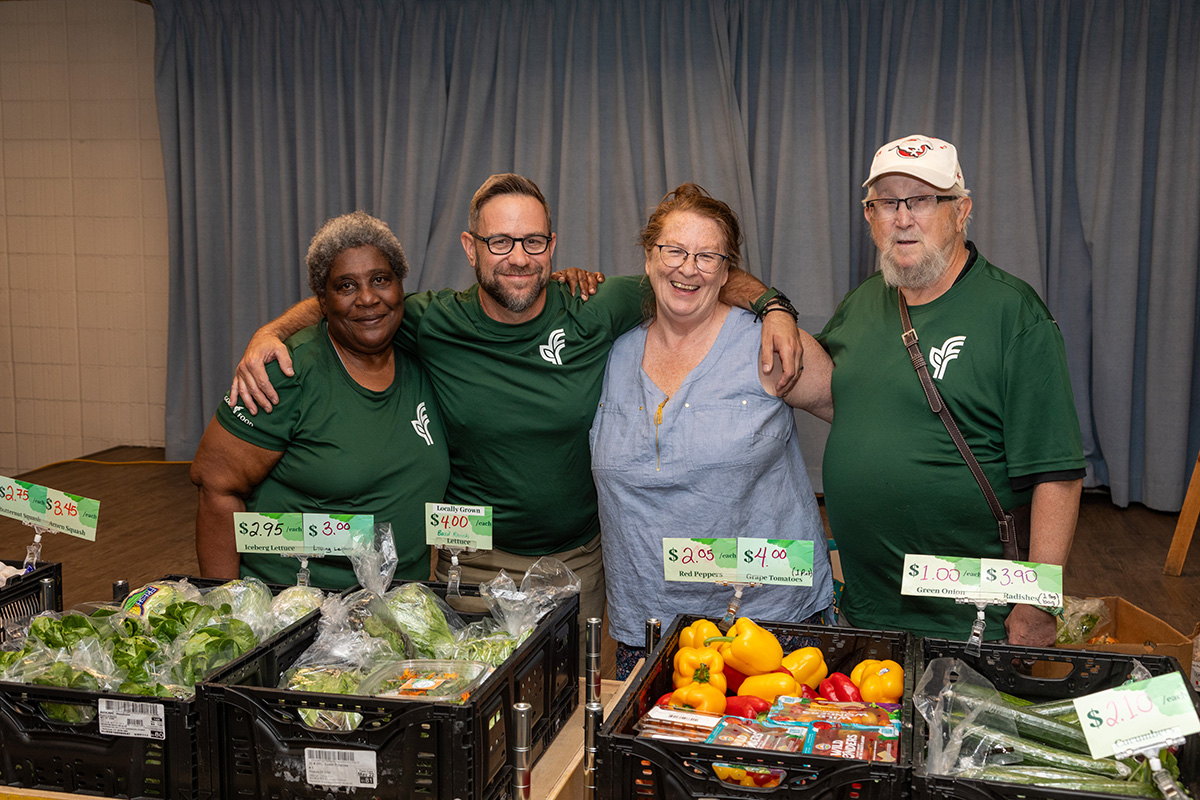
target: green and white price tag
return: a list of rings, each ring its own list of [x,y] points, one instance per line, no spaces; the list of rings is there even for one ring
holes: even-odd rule
[[[904,563],[901,587],[901,595],[976,599],[991,601],[998,599],[980,592],[980,559],[968,557],[943,557],[914,554],[906,554]]]
[[[298,513],[277,513],[235,512],[234,517],[235,543],[237,551],[241,553],[265,553],[290,554],[302,552],[304,545],[304,534],[302,524],[302,515]]]
[[[303,537],[303,553],[311,555],[340,555],[349,552],[357,543],[370,541],[374,535],[374,515],[326,514],[306,513],[302,515]]]
[[[1062,567],[1058,565],[991,559],[981,559],[980,591],[994,593],[1003,597],[1006,602],[1056,607],[1062,607]]]
[[[662,538],[665,579],[669,581],[697,582],[738,581],[738,540],[734,538]]]
[[[90,541],[95,541],[99,507],[98,501],[15,479],[0,477],[0,514],[14,518],[26,523],[75,536]]]
[[[429,545],[451,548],[473,548],[477,550],[493,550],[493,530],[492,507],[426,503],[426,541]]]
[[[1074,699],[1074,703],[1089,748],[1094,759],[1110,756],[1123,749],[1154,745],[1169,739],[1200,732],[1200,722],[1181,673],[1174,672]]]
[[[0,513],[23,522],[39,525],[44,517],[44,504],[40,504],[35,512],[30,493],[31,484],[18,480],[4,477],[0,477]]]
[[[769,584],[779,584],[799,586],[811,586],[813,582],[813,557],[814,543],[810,541],[764,539],[740,537],[736,541],[740,555],[737,566],[739,582]]]

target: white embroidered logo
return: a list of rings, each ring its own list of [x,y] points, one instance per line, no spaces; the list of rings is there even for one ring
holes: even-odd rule
[[[959,335],[948,338],[940,348],[933,348],[930,352],[930,365],[933,369],[932,376],[940,381],[944,376],[947,367],[950,361],[958,358],[961,349],[965,343],[966,336]]]
[[[539,346],[539,351],[542,358],[551,364],[562,365],[561,352],[565,344],[565,333],[564,329],[560,328],[555,330],[551,333],[547,344]]]
[[[250,427],[254,427],[254,424],[249,417],[242,413],[244,406],[238,405],[231,405],[230,408],[232,414],[240,421]],[[231,403],[228,393],[225,397],[225,401],[227,405]]]
[[[411,421],[411,423],[416,433],[426,441],[427,446],[433,446],[433,441],[432,436],[428,429],[429,423],[429,419],[426,410],[426,406],[425,402],[421,402],[416,409],[417,418]]]

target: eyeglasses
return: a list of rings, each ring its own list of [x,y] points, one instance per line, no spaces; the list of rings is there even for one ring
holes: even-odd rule
[[[682,248],[671,245],[656,244],[662,263],[669,268],[678,268],[683,266],[689,256],[693,257],[697,269],[704,273],[710,274],[716,271],[728,257],[722,254],[707,252],[690,253]]]
[[[918,195],[905,198],[883,198],[864,201],[864,205],[875,219],[892,219],[897,213],[901,204],[905,205],[912,216],[917,217],[929,217],[935,215],[939,203],[958,199],[948,195]]]
[[[484,237],[472,232],[473,237],[485,243],[489,251],[495,255],[506,255],[512,251],[516,243],[520,242],[525,252],[530,255],[539,255],[547,250],[550,240],[550,235],[535,234],[522,237],[514,237],[506,235],[496,235],[488,237]]]

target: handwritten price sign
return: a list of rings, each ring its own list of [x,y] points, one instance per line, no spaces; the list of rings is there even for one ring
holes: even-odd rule
[[[993,592],[1004,596],[1006,602],[1058,607],[1062,605],[1062,567],[1057,565],[990,559],[980,559],[980,588],[983,593]]]
[[[369,541],[374,534],[374,519],[372,515],[326,514],[309,514],[301,515],[304,532],[304,553],[317,555],[343,554],[352,550],[357,543]]]
[[[813,542],[740,537],[705,539],[663,538],[664,575],[667,581],[704,582],[726,581],[730,582],[782,584],[798,586],[811,586],[813,574]]]
[[[0,476],[0,515],[8,516],[29,524],[46,528],[90,541],[95,541],[100,502],[35,484]]]
[[[961,598],[997,603],[1021,603],[1051,606],[1060,606],[1062,602],[1062,566],[1002,560],[908,554],[905,558],[902,576],[901,595]]]
[[[493,529],[492,510],[491,506],[471,506],[433,503],[426,503],[426,541],[429,545],[452,548],[473,548],[477,550],[492,550],[492,533]]]
[[[234,514],[235,544],[238,553],[268,553],[292,555],[331,555],[343,554],[352,548],[356,542],[368,540],[374,534],[374,519],[371,515],[238,512]]]
[[[737,556],[736,539],[708,539],[662,538],[665,575],[667,581],[698,582],[737,581]]]
[[[1074,703],[1092,756],[1098,758],[1114,755],[1118,750],[1137,745],[1151,746],[1172,738],[1200,732],[1200,722],[1181,673],[1174,672],[1168,674],[1074,699]]]

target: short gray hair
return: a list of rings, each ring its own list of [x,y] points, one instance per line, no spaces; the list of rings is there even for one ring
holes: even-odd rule
[[[402,282],[410,270],[401,245],[386,223],[362,211],[354,211],[328,220],[320,227],[311,240],[306,259],[310,289],[318,298],[325,295],[329,273],[336,258],[344,251],[363,246],[373,246],[383,254],[393,271]]]

